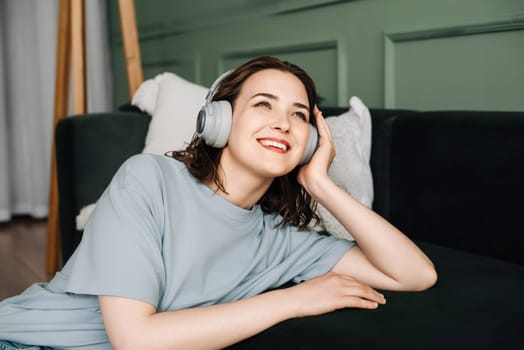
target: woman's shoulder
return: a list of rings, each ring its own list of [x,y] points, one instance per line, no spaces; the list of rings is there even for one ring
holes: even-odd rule
[[[169,156],[165,155],[154,154],[146,153],[140,153],[132,156],[125,161],[122,166],[128,168],[136,169],[147,168],[153,168],[153,169],[167,165],[172,167],[179,168],[185,167],[183,163]]]
[[[122,164],[121,169],[122,171],[145,177],[151,176],[168,172],[177,172],[185,168],[185,165],[181,162],[171,157],[165,155],[149,154],[143,153],[145,154],[140,154],[134,155],[129,158]]]
[[[170,182],[181,176],[187,176],[185,169],[185,165],[181,162],[171,157],[163,155],[147,154],[138,154],[130,157],[122,164],[116,173],[112,181],[112,185],[118,187],[122,186],[129,187],[134,187],[138,185],[141,187],[149,187],[153,184],[157,184],[161,183]]]

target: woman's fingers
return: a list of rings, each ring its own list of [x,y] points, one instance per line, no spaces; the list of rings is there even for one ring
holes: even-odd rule
[[[374,289],[358,281],[350,276],[338,274],[332,274],[335,275],[331,278],[337,278],[341,280],[340,292],[344,295],[348,297],[354,297],[373,302],[381,304],[385,304],[385,296]]]
[[[322,138],[323,136],[327,137],[331,142],[332,138],[331,132],[324,117],[323,116],[322,112],[319,110],[318,106],[315,105],[314,110],[315,120],[316,118],[317,129],[319,130],[319,134]]]
[[[311,171],[311,174],[318,174],[320,170],[328,169],[335,156],[335,150],[334,145],[329,128],[325,121],[321,111],[320,111],[316,105],[313,112],[316,121],[319,138],[319,146],[310,162],[303,167],[311,169],[315,168],[315,170]],[[312,164],[312,166],[307,166]]]
[[[341,304],[335,309],[351,308],[370,309],[374,309],[378,308],[379,304],[378,302],[368,300],[357,297],[352,296],[341,300]]]
[[[350,276],[330,272],[326,274],[305,282],[294,287],[297,293],[294,297],[296,301],[299,301],[299,305],[298,315],[303,316],[316,315],[332,311],[343,308],[351,308],[374,309],[381,305],[386,303],[384,296],[380,293],[372,288],[358,281]]]
[[[318,132],[320,139],[319,141],[320,145],[327,144],[329,144],[332,149],[334,154],[334,143],[332,135],[328,125],[322,113],[318,108],[319,107],[315,106],[314,113]]]
[[[330,129],[325,118],[324,117],[321,111],[319,111],[317,121],[317,125],[322,131],[323,135],[322,136],[326,139],[330,141],[328,142],[334,145],[333,137]]]

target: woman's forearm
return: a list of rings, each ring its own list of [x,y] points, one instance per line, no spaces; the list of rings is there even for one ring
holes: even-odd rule
[[[377,214],[357,201],[332,181],[324,181],[312,186],[317,186],[312,192],[316,194],[315,198],[332,213],[356,240],[359,247],[371,263],[379,270],[399,283],[399,289],[417,289],[416,285],[432,284],[436,278],[434,267],[430,260],[414,243],[401,232],[387,221]],[[405,288],[401,286],[409,286]]]
[[[289,307],[285,305],[282,291],[275,291],[235,302],[205,307],[183,310],[175,312],[159,313],[152,316],[149,323],[149,329],[160,336],[165,332],[171,333],[169,337],[174,340],[183,349],[199,349],[222,348],[252,336],[284,320],[294,317]],[[176,323],[180,325],[179,330],[172,326]]]
[[[282,291],[278,290],[230,303],[173,311],[156,313],[152,305],[124,298],[101,296],[100,300],[107,332],[113,346],[117,349],[205,349],[222,348],[252,336],[282,321],[295,316],[293,307]]]

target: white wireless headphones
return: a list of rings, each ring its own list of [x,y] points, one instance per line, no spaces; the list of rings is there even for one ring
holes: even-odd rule
[[[206,96],[206,100],[205,104],[200,110],[198,114],[196,127],[197,135],[204,140],[207,145],[217,148],[221,148],[226,145],[230,134],[232,121],[232,108],[230,102],[225,100],[212,101],[221,81],[234,70],[229,70],[218,77],[211,86],[209,91]],[[309,135],[308,142],[304,151],[300,164],[305,164],[310,160],[318,146],[318,133],[316,129],[313,125],[309,124]]]

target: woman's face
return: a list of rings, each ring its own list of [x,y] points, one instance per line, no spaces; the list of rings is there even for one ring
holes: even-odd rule
[[[247,170],[258,176],[274,178],[288,173],[298,165],[306,145],[309,131],[308,126],[310,116],[309,112],[310,108],[305,87],[297,77],[290,73],[272,69],[267,69],[253,74],[243,84],[233,106],[233,115],[231,132],[228,143],[222,152],[221,165],[225,168],[233,166],[238,169]]]

